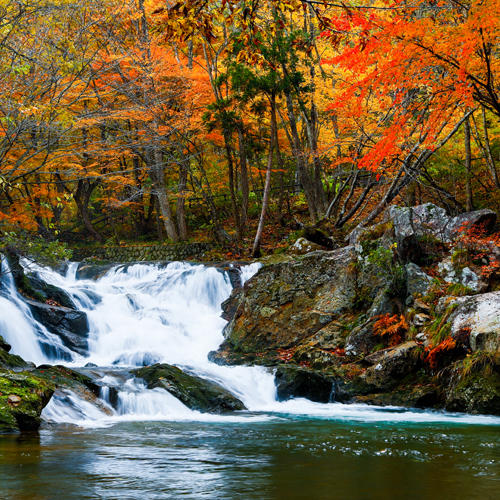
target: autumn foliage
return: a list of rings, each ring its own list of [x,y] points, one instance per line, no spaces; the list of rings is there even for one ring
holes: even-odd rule
[[[500,0],[438,2],[386,0],[334,4],[299,0],[229,2],[133,0],[85,0],[77,5],[69,2],[28,1],[20,11],[15,2],[3,1],[0,19],[5,27],[0,44],[2,91],[0,98],[0,231],[74,243],[84,239],[117,244],[130,240],[182,241],[192,237],[218,240],[240,256],[252,249],[255,255],[293,229],[295,218],[322,224],[332,232],[351,224],[369,224],[390,204],[400,196],[409,204],[433,200],[454,213],[483,206],[497,207],[500,182],[496,171],[500,148],[498,73],[499,69]]]

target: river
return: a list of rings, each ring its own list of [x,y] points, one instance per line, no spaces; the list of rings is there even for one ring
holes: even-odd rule
[[[118,390],[118,404],[107,415],[69,391],[58,391],[42,414],[45,422],[40,432],[0,436],[0,498],[5,500],[92,499],[296,499],[425,499],[498,498],[500,490],[500,418],[333,403],[321,404],[299,399],[285,402],[276,402],[273,373],[261,367],[221,367],[208,362],[206,354],[220,344],[224,322],[220,317],[220,304],[232,291],[228,275],[212,267],[182,263],[117,266],[96,281],[76,279],[76,264],[70,265],[65,277],[43,268],[35,268],[43,279],[68,291],[80,310],[87,312],[90,328],[88,357],[72,353],[31,316],[7,275],[3,278],[4,295],[0,299],[0,334],[13,345],[13,352],[38,363],[58,363],[77,368],[89,362],[106,368],[100,383]],[[241,399],[250,410],[222,416],[202,414],[189,409],[163,389],[148,390],[137,380],[112,376],[126,368],[160,361],[173,364],[223,385]],[[243,269],[243,279],[248,279],[258,268],[254,265]],[[103,387],[103,405],[108,403]]]

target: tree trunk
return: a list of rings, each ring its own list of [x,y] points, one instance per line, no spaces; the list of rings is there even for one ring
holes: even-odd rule
[[[484,131],[485,141],[485,148],[487,155],[487,162],[489,165],[493,180],[497,189],[500,189],[500,182],[498,177],[498,173],[496,169],[495,161],[494,161],[491,149],[487,124],[485,108],[482,105],[482,118]]]
[[[243,234],[247,222],[248,218],[249,196],[249,184],[247,162],[244,138],[242,124],[238,129],[238,141],[240,164],[241,189],[242,193],[241,220],[241,230]]]
[[[292,146],[293,154],[296,159],[298,176],[306,197],[308,203],[310,216],[312,222],[315,222],[317,218],[317,211],[313,187],[304,161],[304,157],[299,138],[293,106],[293,102],[291,94],[289,90],[284,91],[287,107],[287,111],[292,138]]]
[[[77,190],[74,197],[85,228],[96,241],[103,244],[103,237],[95,229],[92,224],[88,210],[88,206],[90,201],[91,195],[98,183],[90,183],[84,179],[80,179],[77,186]]]
[[[471,133],[469,119],[468,117],[464,122],[464,130],[465,150],[466,186],[466,210],[469,212],[473,210],[473,199],[472,186],[471,182],[472,174],[471,170],[472,168],[471,145]]]
[[[224,130],[224,138],[227,157],[228,165],[229,187],[235,225],[237,241],[240,242],[242,241],[242,236],[239,211],[236,196],[235,190],[234,175],[234,169],[232,157],[232,153],[230,143],[229,132]]]
[[[163,159],[162,154],[158,147],[156,146],[154,156],[154,165],[152,171],[156,194],[163,222],[167,233],[167,237],[175,243],[179,241],[178,235],[169,201],[164,179]]]
[[[184,163],[186,160],[183,158],[181,163],[179,167],[179,180],[178,189],[177,208],[176,212],[179,235],[179,239],[182,241],[186,241],[188,237],[185,208],[185,195],[187,180],[187,169]]]
[[[270,142],[268,159],[266,173],[266,177],[262,204],[262,208],[257,231],[254,242],[252,253],[253,257],[257,258],[261,256],[261,242],[268,204],[269,204],[269,196],[271,184],[271,180],[273,157],[274,141],[276,125],[276,107],[275,96],[273,93],[270,97],[271,109],[271,125]]]

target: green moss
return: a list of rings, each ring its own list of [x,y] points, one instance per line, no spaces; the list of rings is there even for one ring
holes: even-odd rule
[[[461,284],[457,284],[451,283],[446,288],[446,294],[458,297],[466,296],[471,295],[476,295],[474,294],[478,293],[469,287]]]
[[[4,431],[21,430],[36,430],[39,426],[41,421],[40,416],[42,409],[48,402],[54,391],[54,387],[51,383],[33,376],[30,372],[15,373],[5,370],[0,370],[0,429]],[[12,402],[13,396],[18,398]]]
[[[149,389],[160,387],[166,390],[176,397],[187,406],[192,409],[204,412],[219,413],[245,409],[243,403],[226,390],[219,385],[196,376],[190,375],[184,372],[177,367],[165,364],[155,364],[155,365],[137,370],[133,370],[132,373],[146,381]]]
[[[23,368],[28,366],[27,362],[25,361],[19,356],[11,354],[0,348],[0,368],[16,368],[20,367]]]

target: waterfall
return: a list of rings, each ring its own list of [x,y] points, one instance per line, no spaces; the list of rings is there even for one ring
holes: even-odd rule
[[[334,402],[333,387],[331,404],[322,404],[300,399],[277,403],[273,373],[263,367],[219,366],[208,361],[207,353],[218,347],[223,339],[222,330],[226,322],[220,318],[220,304],[232,293],[228,274],[213,267],[177,262],[166,264],[162,263],[117,265],[95,280],[76,278],[78,264],[69,264],[65,277],[51,270],[23,262],[24,266],[37,273],[45,281],[66,291],[80,310],[86,312],[89,323],[89,349],[86,357],[68,351],[57,337],[34,319],[27,305],[16,291],[10,273],[4,273],[0,280],[0,333],[13,347],[12,352],[38,364],[47,362],[77,368],[91,362],[101,368],[90,368],[99,378],[94,381],[102,388],[98,404],[93,404],[68,389],[58,389],[41,415],[48,421],[91,427],[107,426],[123,420],[138,420],[255,421],[276,418],[276,414],[287,415],[305,415],[316,418],[341,420],[427,422],[459,421],[463,423],[499,422],[496,417],[482,417],[377,407],[358,404],[346,405]],[[222,416],[199,413],[188,408],[168,392],[160,388],[148,390],[141,381],[128,375],[128,368],[144,366],[156,362],[162,362],[178,366],[188,372],[218,383],[244,402],[250,412]],[[242,280],[249,279],[260,267],[253,264],[242,269]],[[6,262],[2,259],[2,270],[6,269]]]
[[[175,365],[191,373],[218,383],[240,398],[250,410],[261,410],[275,403],[274,375],[262,367],[222,367],[207,361],[208,352],[218,348],[223,339],[222,332],[225,322],[220,316],[221,312],[220,304],[228,297],[232,289],[228,274],[214,267],[180,262],[121,265],[117,265],[95,280],[77,278],[78,263],[71,263],[64,275],[22,260],[27,271],[35,272],[46,282],[67,291],[80,311],[86,312],[89,324],[88,354],[85,358],[75,353],[68,359],[49,359],[40,346],[40,340],[61,346],[59,340],[33,319],[28,307],[15,290],[12,280],[6,279],[10,296],[0,306],[4,312],[8,306],[15,309],[24,322],[18,332],[8,315],[3,314],[5,339],[13,344],[13,351],[36,363],[56,362],[71,367],[81,367],[88,363],[107,368],[141,367],[160,362]],[[101,397],[108,405],[115,417],[156,418],[200,418],[200,414],[191,411],[166,391],[161,389],[149,390],[132,378],[125,382],[106,376],[100,384],[110,384],[117,395],[118,404],[113,408],[109,401],[109,389],[103,387]],[[77,395],[68,390],[56,393],[43,415],[51,420],[76,422],[106,420],[104,416],[89,403],[81,400]],[[242,268],[242,281],[248,280],[261,265],[253,264]]]
[[[25,360],[33,362],[38,365],[44,363],[48,363],[62,359],[70,360],[74,357],[57,336],[50,333],[47,328],[35,320],[28,306],[16,289],[9,265],[5,257],[1,255],[0,294],[0,334],[12,347],[12,353],[19,355]]]

